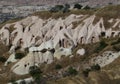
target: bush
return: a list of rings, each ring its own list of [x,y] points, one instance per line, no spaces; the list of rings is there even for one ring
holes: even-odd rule
[[[67,8],[70,8],[70,5],[69,4],[65,4],[66,9]]]
[[[68,74],[71,75],[77,75],[78,74],[77,70],[72,67],[69,67],[68,70]]]
[[[19,84],[17,82],[13,82],[12,84]]]
[[[13,62],[9,61],[6,63],[9,64]]]
[[[102,68],[98,65],[100,64],[96,64],[92,66],[91,65],[91,69],[85,69],[83,72],[84,76],[87,77],[88,77],[90,71],[97,71],[101,69]]]
[[[95,70],[100,70],[101,68],[99,64],[94,64],[96,65],[91,66],[91,70],[97,71]]]
[[[50,10],[50,12],[58,12],[58,10],[54,7],[53,6]]]
[[[91,9],[88,5],[83,8],[84,9],[86,10]]]
[[[0,57],[0,62],[4,63],[6,60],[6,58],[4,57]]]
[[[23,80],[19,83],[22,84],[26,84],[25,80]]]
[[[74,8],[81,9],[82,7],[82,5],[81,5],[77,3],[77,4],[74,5]]]
[[[40,84],[42,76],[41,73],[43,72],[36,66],[31,66],[29,69],[29,73],[34,79],[36,84]]]
[[[99,46],[95,49],[95,53],[96,51],[97,53],[105,48],[108,44],[104,41],[102,41],[104,40],[100,41]]]
[[[88,77],[89,73],[91,70],[89,69],[85,69],[83,72],[84,76],[87,77]]]
[[[62,5],[56,5],[55,8],[59,9],[57,10],[61,10],[65,7]]]
[[[63,10],[64,6],[62,5],[56,5],[56,6],[51,8],[50,11],[51,12],[58,12]]]
[[[62,68],[63,67],[59,64],[57,64],[56,66],[55,64],[55,69],[57,69],[57,70]]]
[[[29,69],[29,71],[30,75],[34,77],[36,74],[41,74],[43,72],[36,66],[31,66]]]
[[[24,57],[25,56],[24,53],[16,53],[15,55],[15,59],[20,59]]]
[[[69,4],[65,4],[65,6],[63,10],[63,14],[64,13],[70,12],[69,7],[70,9],[70,5]]]

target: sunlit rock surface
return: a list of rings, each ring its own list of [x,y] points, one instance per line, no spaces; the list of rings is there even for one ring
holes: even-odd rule
[[[118,36],[120,36],[120,31],[113,29],[117,26],[120,27],[120,19],[114,19],[115,21],[112,27],[110,28],[105,28],[104,23],[104,19],[102,18],[99,19],[95,24],[93,23],[95,19],[96,16],[94,15],[76,15],[72,14],[64,18],[53,19],[53,18],[46,19],[42,19],[36,16],[30,16],[17,22],[4,25],[0,30],[0,41],[6,45],[11,45],[9,52],[11,53],[11,55],[7,61],[6,62],[5,64],[6,66],[9,61],[15,62],[17,61],[12,54],[14,53],[15,53],[16,48],[19,47],[21,51],[25,51],[25,49],[28,49],[29,53],[25,57],[20,60],[13,66],[11,70],[15,73],[21,75],[28,74],[30,65],[31,66],[35,66],[34,65],[38,66],[43,63],[45,63],[49,64],[53,62],[55,57],[56,58],[59,59],[63,56],[72,56],[72,49],[79,44],[85,44],[99,42],[101,36],[104,36],[104,38],[108,38]],[[119,54],[117,53],[113,53],[114,56],[110,55],[111,56],[109,60],[107,60],[107,56],[103,55],[103,57],[99,56],[98,57],[96,61],[94,61],[94,63],[98,63],[102,66],[104,66],[110,63],[116,58],[117,58]],[[85,54],[85,50],[78,50],[76,54],[83,55]],[[72,23],[80,23],[76,25],[78,26],[76,26]],[[107,22],[112,22],[112,19]],[[81,23],[78,22],[82,21]]]

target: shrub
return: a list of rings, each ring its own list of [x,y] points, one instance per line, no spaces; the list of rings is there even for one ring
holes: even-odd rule
[[[69,4],[65,4],[66,9],[67,8],[70,8],[70,5]]]
[[[68,70],[68,74],[71,75],[77,75],[78,74],[77,70],[72,67],[69,67]]]
[[[62,5],[56,5],[56,6],[51,8],[50,11],[51,12],[58,12],[63,10],[64,6]]]
[[[3,62],[3,64],[6,60],[6,58],[4,57],[0,57],[0,62]]]
[[[88,5],[83,8],[84,9],[86,10],[91,9]]]
[[[70,11],[70,9],[69,11],[70,5],[69,4],[65,4],[65,6],[63,10],[63,13],[66,13]]]
[[[22,84],[26,84],[25,80],[23,80],[19,83]]]
[[[13,82],[12,84],[19,84],[17,82]]]
[[[55,8],[59,9],[57,10],[61,10],[65,7],[62,5],[56,5]]]
[[[34,79],[36,84],[40,84],[42,75],[41,76],[42,71],[36,66],[31,66],[29,69],[29,73]]]
[[[101,68],[99,64],[94,64],[96,65],[91,66],[91,70],[97,71],[95,70],[100,70]]]
[[[62,68],[63,67],[59,64],[56,64],[55,66],[55,70],[56,68],[57,70]]]
[[[109,1],[108,5],[112,5],[114,3],[110,2]]]
[[[101,69],[102,68],[98,65],[100,64],[96,64],[92,66],[91,65],[91,69],[88,69],[88,68],[83,71],[84,76],[87,77],[88,77],[90,71],[97,71]]]
[[[108,44],[104,41],[102,41],[104,40],[100,41],[99,46],[95,49],[95,53],[96,51],[97,53],[105,48]]]
[[[37,74],[41,74],[43,72],[36,66],[32,66],[29,68],[29,72],[31,76],[33,76]]]
[[[25,56],[24,53],[16,53],[15,55],[15,59],[20,59],[24,57]]]
[[[89,69],[85,69],[83,72],[84,76],[87,77],[88,77],[89,73],[91,70]]]
[[[9,61],[6,63],[9,64],[13,62]]]
[[[77,3],[77,4],[74,5],[74,8],[81,9],[82,7],[82,5],[81,5]]]

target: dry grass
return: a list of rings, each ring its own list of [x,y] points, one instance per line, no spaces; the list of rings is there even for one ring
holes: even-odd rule
[[[98,16],[108,19],[113,18],[120,18],[119,14],[120,16],[120,5],[115,5],[117,6],[109,6],[102,8],[95,12],[97,13],[94,13]]]
[[[15,18],[17,19],[13,19],[0,23],[0,29],[6,24],[13,23],[21,20],[23,18]]]
[[[115,22],[114,20],[112,23],[110,23],[107,21],[113,18],[114,19],[120,18],[119,14],[120,16],[120,5],[116,5],[118,6],[109,6],[95,10],[97,11],[93,13],[96,15],[96,16],[93,22],[93,24],[96,24],[102,17],[104,21],[104,25],[106,29],[111,28]],[[118,25],[116,28],[118,29]]]
[[[101,18],[102,17],[96,16],[93,22],[93,25],[95,25]]]
[[[115,69],[120,69],[120,64],[119,66],[120,62],[120,57],[117,58],[119,59],[117,59],[111,63],[111,64],[104,67],[105,70],[114,69],[117,68]],[[115,68],[113,68],[113,67],[114,67]]]
[[[107,29],[111,27],[113,24],[112,22],[112,24],[107,21],[110,20],[112,18],[116,19],[119,18],[120,18],[120,5],[116,5],[118,6],[109,6],[102,8],[101,8],[95,12],[96,17],[97,16],[94,22],[95,23],[102,17],[104,20],[104,25],[106,29],[107,27]]]
[[[71,15],[72,14],[81,15],[79,14],[87,15],[85,14],[90,15],[92,15],[94,12],[94,10],[71,10],[71,11],[66,13],[60,12],[52,13],[48,11],[43,11],[37,12],[31,15],[33,15],[38,16],[43,19],[54,18],[52,19],[57,19],[61,17],[62,18],[66,18],[64,17]]]
[[[59,12],[55,13],[52,13],[48,11],[45,11],[37,12],[31,15],[33,15],[38,16],[43,19],[47,19],[51,17],[52,18],[57,19],[61,17],[62,18],[66,18],[64,17],[71,15],[69,14],[74,14],[78,15],[82,14],[83,15],[91,15],[95,14],[96,16],[95,20],[94,20],[93,24],[95,24],[101,19],[99,18],[103,18],[104,22],[104,25],[106,29],[110,28],[114,23],[113,21],[113,23],[109,23],[108,20],[110,20],[112,18],[117,19],[115,18],[120,18],[119,14],[120,16],[120,5],[116,5],[118,6],[109,6],[102,8],[97,9],[83,10],[85,9],[77,10],[71,10],[70,12],[66,13]],[[73,24],[74,28],[78,26],[81,22],[82,21],[78,22],[74,22]]]

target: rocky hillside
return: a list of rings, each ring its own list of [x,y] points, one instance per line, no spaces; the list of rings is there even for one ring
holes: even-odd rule
[[[34,14],[23,19],[9,22],[10,21],[1,24],[0,35],[0,41],[3,45],[0,50],[1,54],[0,61],[1,61],[0,68],[1,77],[6,79],[5,80],[1,80],[3,84],[10,82],[13,82],[13,77],[15,83],[15,80],[18,84],[22,81],[19,79],[23,79],[27,82],[35,81],[37,79],[33,78],[39,75],[34,75],[37,71],[40,73],[38,69],[32,74],[29,72],[37,68],[41,69],[43,73],[42,72],[43,79],[47,81],[51,84],[79,84],[79,83],[84,84],[107,84],[109,80],[113,82],[113,84],[119,82],[120,76],[119,74],[120,70],[117,70],[115,66],[113,66],[113,69],[109,68],[113,65],[118,65],[119,61],[120,51],[120,38],[119,40],[120,34],[120,5],[116,6],[110,6],[98,9],[91,9],[87,10],[83,9],[79,10],[71,10],[70,12],[66,13],[59,12],[55,13],[51,13],[47,11],[38,12]],[[74,77],[77,73],[76,80]],[[103,82],[99,82],[100,80],[104,80]],[[68,77],[72,74],[73,77]],[[102,76],[106,78],[107,79],[103,79]],[[117,71],[114,73],[115,70]]]

